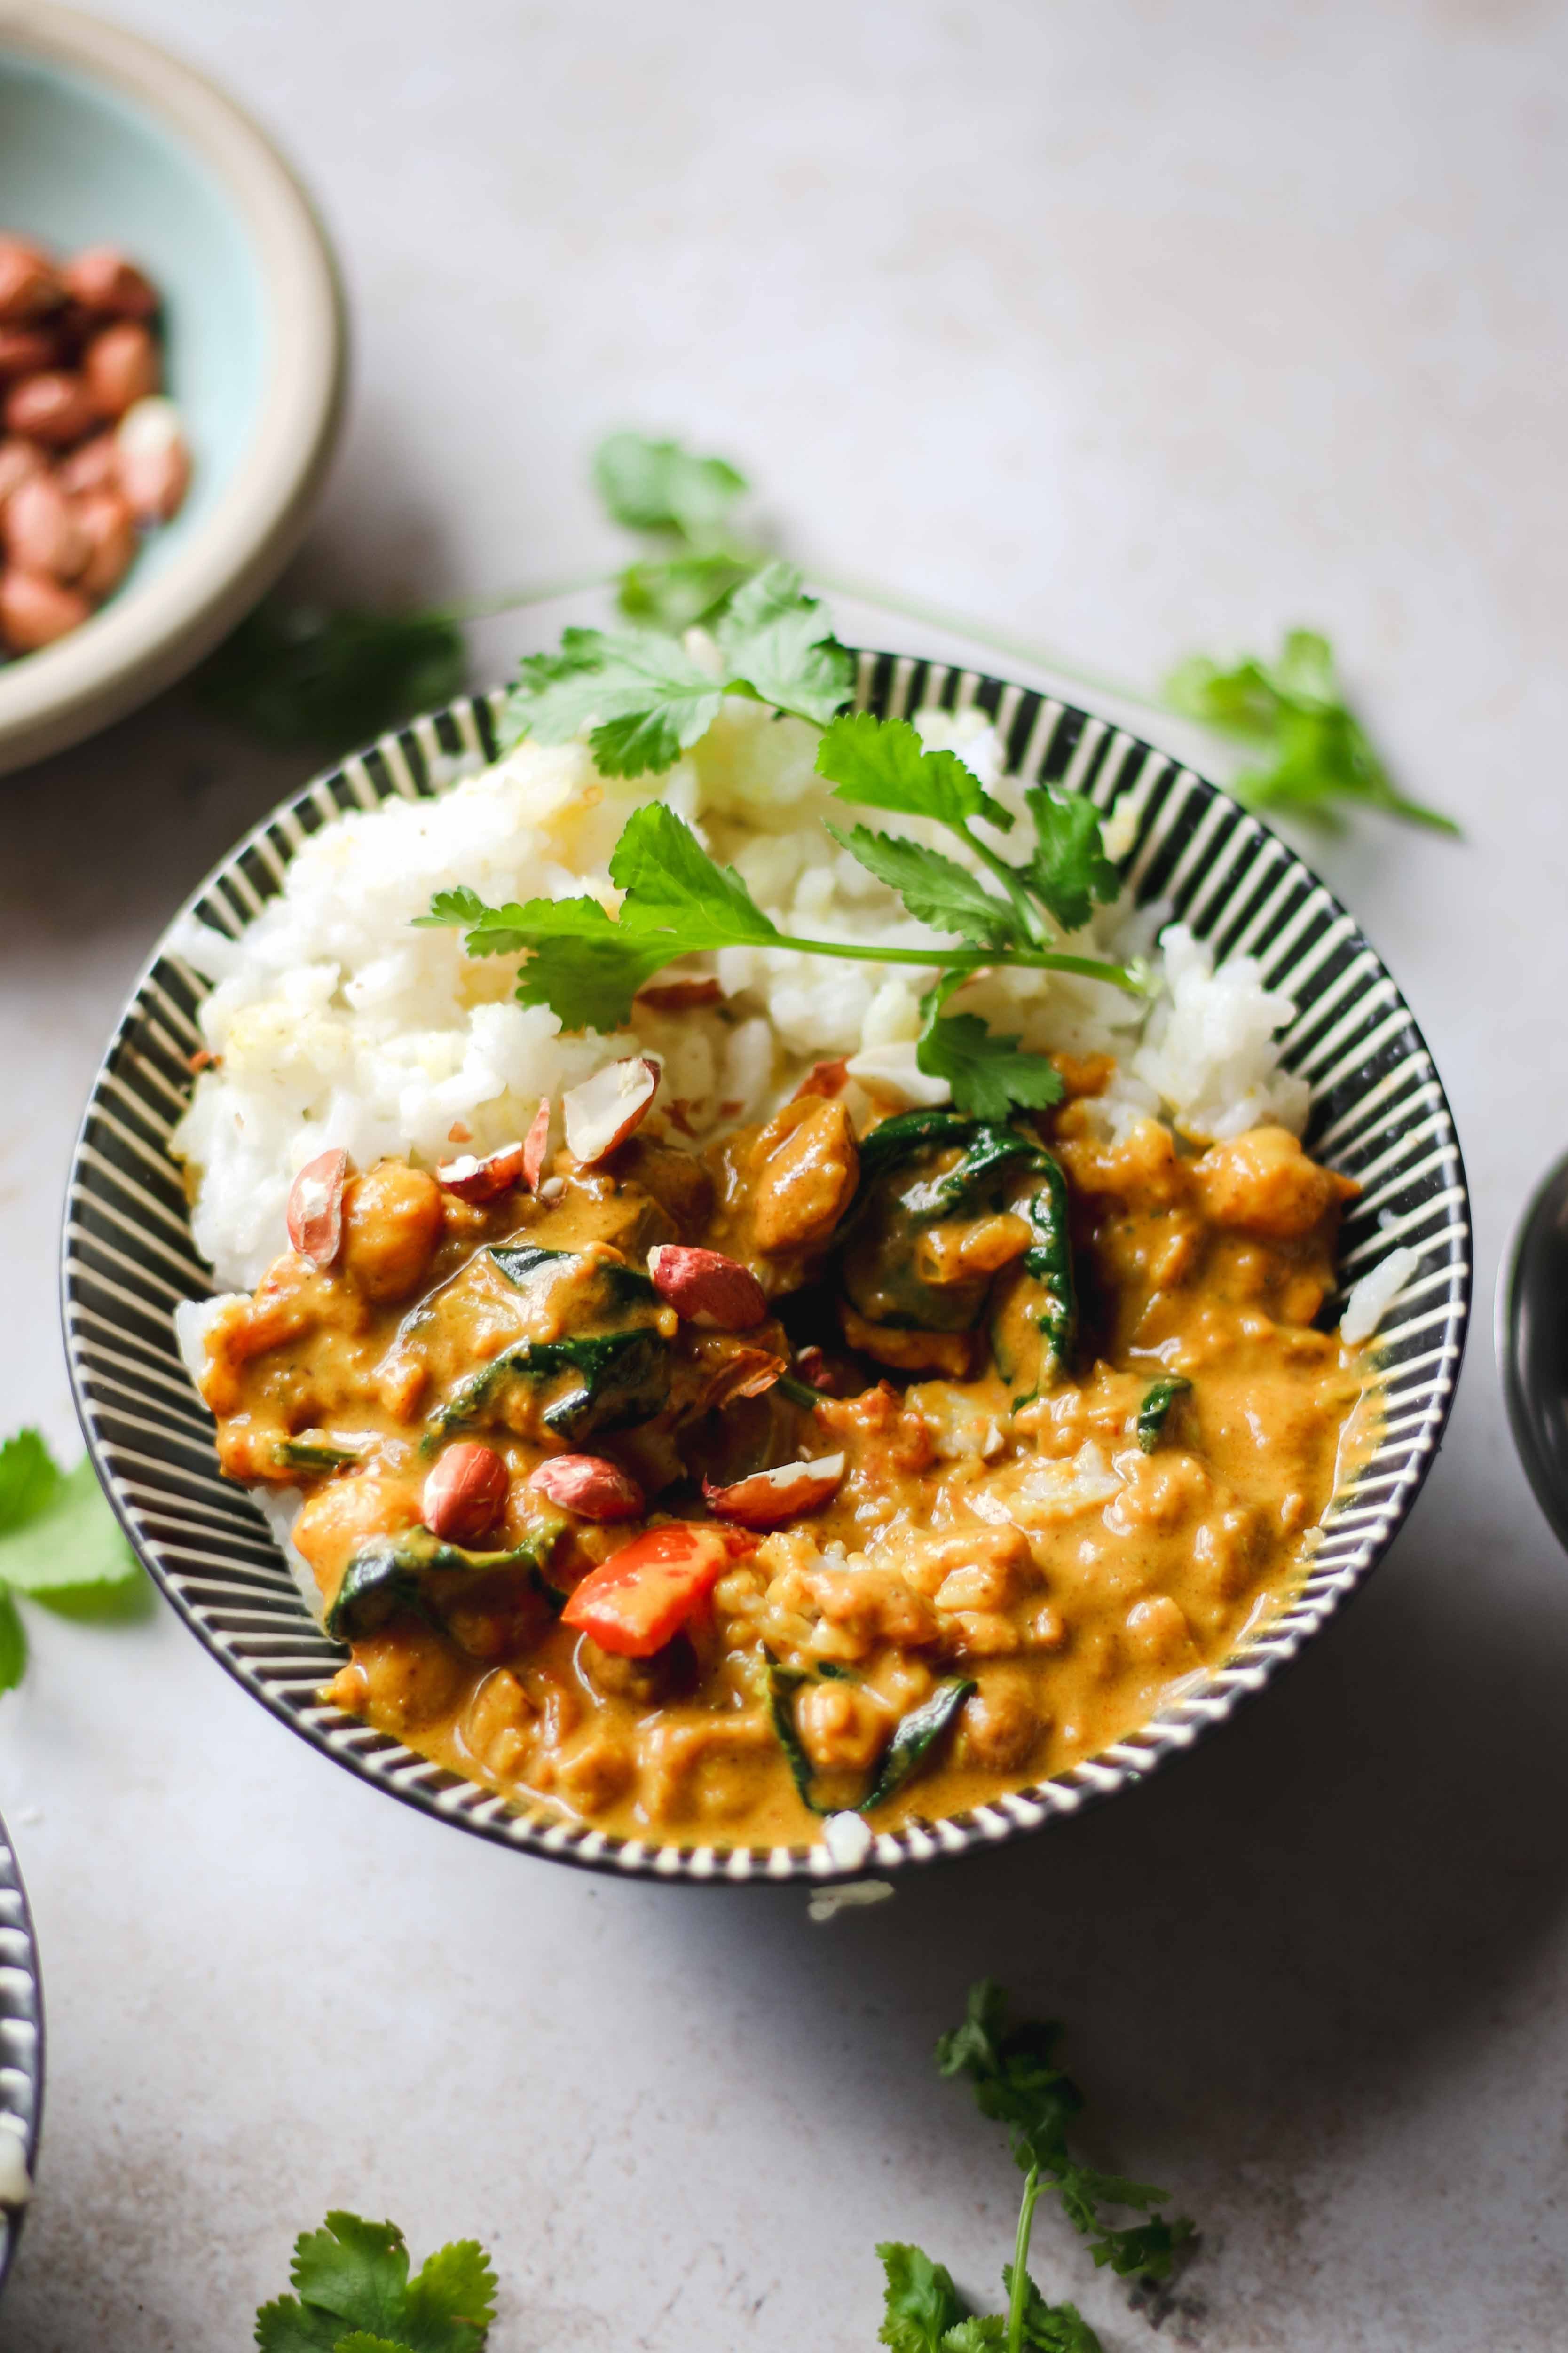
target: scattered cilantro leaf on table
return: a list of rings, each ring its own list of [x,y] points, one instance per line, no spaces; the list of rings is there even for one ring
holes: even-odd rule
[[[38,1431],[26,1428],[0,1445],[0,1692],[16,1687],[25,1672],[27,1652],[25,1629],[13,1595],[18,1592],[69,1615],[85,1616],[120,1609],[142,1588],[142,1571],[111,1512],[87,1456],[68,1474],[62,1472]]]
[[[988,1979],[972,1989],[965,2020],[937,2043],[937,2064],[943,2075],[968,2074],[983,2114],[1009,2126],[1015,2158],[1026,2176],[1013,2261],[1002,2270],[1008,2307],[1002,2315],[973,2315],[946,2269],[916,2246],[886,2242],[876,2248],[884,2271],[884,2313],[878,2341],[899,2353],[1103,2353],[1098,2335],[1072,2303],[1047,2304],[1027,2270],[1035,2206],[1043,2192],[1058,2190],[1068,2216],[1089,2241],[1095,2261],[1138,2278],[1163,2278],[1194,2231],[1190,2221],[1157,2216],[1149,2222],[1118,2229],[1108,2224],[1100,2210],[1109,2204],[1147,2212],[1165,2202],[1166,2192],[1082,2166],[1070,2148],[1067,2133],[1083,2108],[1083,2094],[1054,2061],[1060,2029],[1052,2023],[1009,2022],[1005,1995]]]
[[[745,477],[723,458],[695,456],[674,439],[655,439],[629,430],[613,434],[599,445],[593,460],[593,480],[611,519],[634,531],[674,533],[696,543],[724,524],[737,500],[750,488]]]
[[[1164,696],[1173,710],[1256,748],[1259,760],[1241,772],[1231,789],[1250,807],[1283,808],[1330,827],[1339,825],[1339,805],[1355,804],[1455,837],[1461,829],[1447,815],[1399,793],[1358,717],[1344,701],[1330,641],[1320,633],[1300,628],[1289,631],[1274,661],[1246,656],[1226,668],[1202,655],[1186,659],[1166,680]]]
[[[481,2353],[493,2318],[497,2280],[488,2254],[475,2241],[454,2242],[430,2256],[411,2279],[407,2242],[395,2224],[370,2222],[343,2211],[329,2212],[323,2230],[299,2236],[289,2271],[295,2294],[267,2304],[256,2315],[255,2341],[264,2353]]]

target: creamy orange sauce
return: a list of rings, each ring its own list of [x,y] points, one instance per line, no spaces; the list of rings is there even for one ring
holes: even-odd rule
[[[330,1695],[462,1775],[627,1836],[752,1844],[809,1839],[822,1812],[864,1803],[933,1698],[940,1721],[908,1779],[867,1815],[875,1829],[946,1814],[1058,1772],[1144,1723],[1181,1678],[1218,1663],[1294,1589],[1360,1420],[1365,1362],[1313,1324],[1331,1287],[1342,1183],[1274,1128],[1193,1153],[1153,1121],[1107,1145],[1083,1101],[1068,1103],[968,1184],[963,1138],[909,1150],[885,1171],[834,1100],[811,1095],[701,1155],[637,1138],[595,1169],[560,1157],[541,1198],[518,1187],[477,1208],[398,1161],[350,1179],[341,1253],[325,1271],[289,1252],[210,1335],[205,1388],[228,1475],[306,1493],[295,1536],[329,1607],[363,1590],[345,1617],[353,1651]],[[618,1656],[561,1620],[562,1599],[648,1525],[708,1518],[704,1492],[773,1465],[843,1453],[845,1472],[828,1499],[732,1558],[680,1630],[650,1657]],[[671,1241],[720,1250],[758,1276],[769,1313],[745,1331],[708,1330],[676,1313],[643,1273],[650,1249]],[[481,1544],[436,1566],[421,1525],[430,1472],[450,1448],[479,1442],[500,1459],[505,1491]],[[615,1524],[581,1517],[528,1484],[541,1462],[588,1451],[637,1483],[643,1513]],[[1044,1137],[1064,1178],[1078,1316],[1068,1337],[1055,1275]],[[411,1567],[379,1582],[364,1569],[401,1544]],[[763,1387],[778,1369],[837,1393]]]

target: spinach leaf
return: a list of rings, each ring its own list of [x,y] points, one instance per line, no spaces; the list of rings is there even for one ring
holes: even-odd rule
[[[979,1688],[973,1680],[955,1677],[942,1680],[926,1701],[902,1716],[880,1761],[873,1784],[858,1809],[867,1813],[889,1801],[921,1767],[944,1733],[949,1729],[963,1703]]]
[[[1136,1421],[1136,1433],[1140,1448],[1148,1455],[1155,1451],[1164,1434],[1171,1409],[1179,1397],[1190,1392],[1193,1385],[1189,1379],[1178,1375],[1168,1375],[1156,1379],[1147,1390],[1141,1404]]]

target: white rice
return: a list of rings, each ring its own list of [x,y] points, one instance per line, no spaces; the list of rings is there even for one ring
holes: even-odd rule
[[[686,1132],[698,1137],[771,1109],[814,1060],[847,1057],[863,1087],[885,1103],[931,1100],[934,1088],[914,1067],[920,995],[936,972],[737,946],[682,968],[716,972],[726,1003],[670,1017],[638,1007],[634,1028],[614,1038],[562,1034],[552,1014],[511,1000],[517,959],[467,959],[458,932],[412,928],[437,890],[465,883],[491,902],[594,891],[614,904],[606,862],[631,807],[657,796],[696,826],[714,855],[735,864],[774,922],[797,934],[922,948],[939,940],[822,831],[823,814],[846,815],[815,771],[815,732],[731,697],[703,740],[666,776],[628,783],[599,777],[585,746],[522,746],[437,799],[347,815],[309,839],[289,868],[285,889],[234,942],[189,917],[178,928],[174,951],[214,985],[200,1011],[204,1041],[221,1060],[202,1073],[173,1147],[198,1172],[192,1229],[222,1284],[251,1288],[283,1246],[286,1194],[299,1166],[331,1145],[363,1166],[392,1153],[432,1162],[521,1137],[542,1096],[557,1096],[611,1058],[644,1049],[664,1057],[660,1107],[678,1103]],[[1152,1003],[1067,975],[999,969],[964,993],[963,1003],[1034,1050],[1115,1055],[1119,1072],[1095,1113],[1111,1134],[1154,1113],[1201,1142],[1270,1120],[1301,1131],[1308,1088],[1279,1069],[1275,1037],[1295,1012],[1246,957],[1220,966],[1187,930],[1123,901],[1071,938],[1076,953],[1149,956],[1159,985]],[[981,713],[921,715],[925,740],[956,749],[1000,800],[1023,815],[1021,788],[999,774],[1000,746]],[[906,831],[955,855],[953,839],[921,820]]]
[[[1406,1246],[1394,1249],[1374,1268],[1357,1281],[1349,1293],[1340,1326],[1341,1339],[1348,1345],[1358,1345],[1371,1337],[1421,1264],[1421,1252]]]

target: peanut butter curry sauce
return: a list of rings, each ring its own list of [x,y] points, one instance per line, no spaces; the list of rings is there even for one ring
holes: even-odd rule
[[[1218,1663],[1298,1586],[1368,1383],[1365,1360],[1321,1329],[1346,1182],[1312,1163],[1285,1129],[1266,1126],[1198,1154],[1151,1119],[1108,1145],[1084,1100],[1096,1071],[1068,1069],[1079,1096],[1033,1124],[986,1124],[946,1110],[903,1113],[855,1135],[841,1101],[812,1093],[700,1153],[640,1131],[596,1164],[524,1167],[521,1149],[446,1179],[393,1159],[359,1174],[329,1166],[293,1250],[209,1328],[205,1387],[229,1477],[304,1493],[293,1540],[318,1583],[326,1624],[352,1651],[329,1696],[465,1776],[626,1836],[726,1844],[802,1841],[826,1812],[859,1806],[876,1829],[943,1815],[1058,1772],[1139,1726],[1181,1678]]]

